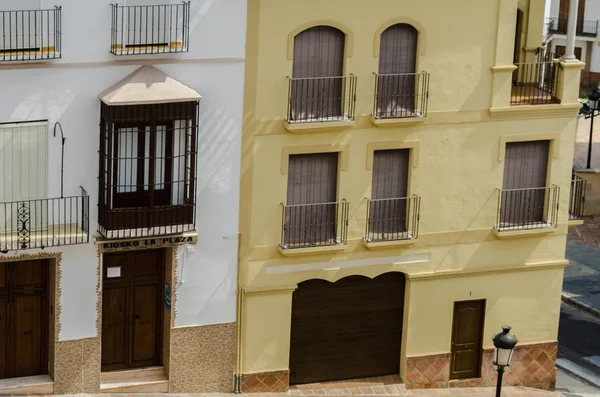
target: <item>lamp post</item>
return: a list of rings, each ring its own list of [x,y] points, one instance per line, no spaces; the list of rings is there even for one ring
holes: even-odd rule
[[[500,397],[501,391],[502,379],[505,367],[509,366],[516,343],[517,345],[517,340],[515,336],[509,333],[511,326],[503,326],[502,329],[503,329],[502,333],[494,335],[493,339],[493,343],[496,349],[495,359],[494,363],[497,367],[498,376],[496,390],[496,397]]]
[[[588,96],[588,104],[584,104],[581,110],[580,109],[580,114],[583,114],[586,120],[591,119],[590,133],[588,146],[587,169],[591,169],[592,144],[593,140],[593,136],[594,120],[595,116],[600,115],[600,87],[598,87]]]

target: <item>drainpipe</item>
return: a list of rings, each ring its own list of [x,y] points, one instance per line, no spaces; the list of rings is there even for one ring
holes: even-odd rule
[[[569,6],[568,24],[567,29],[566,46],[565,55],[560,59],[564,62],[576,62],[577,60],[575,56],[575,49],[576,33],[578,14],[579,0],[571,0]]]
[[[242,338],[243,307],[244,303],[245,289],[240,287],[240,247],[241,233],[238,233],[237,270],[236,306],[236,329],[235,352],[236,359],[235,363],[234,386],[234,393],[238,394],[242,393]]]

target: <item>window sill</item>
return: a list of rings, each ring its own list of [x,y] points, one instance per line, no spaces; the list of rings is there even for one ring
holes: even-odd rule
[[[279,252],[284,256],[290,257],[291,256],[314,255],[325,253],[346,251],[347,245],[345,244],[337,244],[339,245],[323,246],[318,247],[296,248],[289,249],[283,248],[280,244],[278,247]]]
[[[410,239],[401,240],[385,241],[368,241],[363,238],[363,244],[367,249],[371,250],[384,249],[399,248],[408,246],[412,245],[416,243],[417,239],[412,238]]]
[[[581,104],[562,104],[557,104],[524,105],[518,105],[500,108],[490,108],[489,111],[491,119],[522,118],[543,118],[551,116],[559,117],[568,116],[575,116],[581,107]]]
[[[579,226],[584,224],[584,220],[582,219],[573,219],[568,221],[568,227],[572,227]]]
[[[370,119],[371,123],[380,128],[391,127],[396,127],[407,126],[424,123],[426,117],[420,116],[407,117],[397,118],[377,118],[372,115],[371,114]]]
[[[540,236],[548,234],[552,234],[557,229],[553,226],[549,225],[546,227],[531,229],[520,228],[506,229],[500,229],[494,228],[493,233],[497,238],[502,239],[508,239],[526,237],[531,237]]]
[[[184,47],[181,42],[173,42],[169,45],[151,45],[128,47],[124,47],[120,44],[112,45],[110,52],[115,55],[143,55],[162,54],[175,53],[188,52],[188,49]]]
[[[284,121],[285,128],[289,131],[295,133],[311,132],[315,131],[324,130],[337,130],[345,128],[353,127],[356,121],[348,119],[349,120],[335,121],[318,121],[292,122]]]

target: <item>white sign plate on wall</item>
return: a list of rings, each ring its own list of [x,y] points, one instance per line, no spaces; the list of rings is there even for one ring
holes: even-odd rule
[[[116,278],[121,277],[121,268],[120,266],[118,267],[108,267],[107,270],[107,278]]]

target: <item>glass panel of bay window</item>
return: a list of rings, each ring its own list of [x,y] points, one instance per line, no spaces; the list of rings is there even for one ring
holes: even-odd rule
[[[117,175],[117,193],[123,193],[134,192],[138,190],[137,182],[138,164],[138,127],[131,128],[118,128],[117,143],[118,158],[116,159]]]

